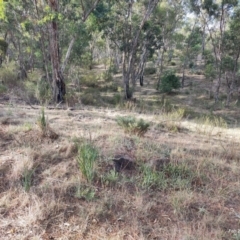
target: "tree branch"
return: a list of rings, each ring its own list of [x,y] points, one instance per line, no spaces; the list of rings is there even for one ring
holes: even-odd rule
[[[86,21],[88,17],[94,9],[96,6],[100,1],[101,0],[96,0],[94,4],[92,6],[88,11],[87,13],[85,12],[84,7],[82,1],[81,2],[81,3],[83,10],[84,13],[83,14],[82,21],[85,22]]]

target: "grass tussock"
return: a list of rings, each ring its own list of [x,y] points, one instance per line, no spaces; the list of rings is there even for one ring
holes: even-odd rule
[[[126,116],[128,117],[117,117],[117,121],[118,125],[122,127],[126,133],[130,134],[134,134],[141,137],[142,136],[147,132],[150,126],[150,123],[147,122],[142,119],[137,120],[136,118],[131,116]]]
[[[80,170],[84,178],[90,183],[94,180],[95,172],[96,162],[98,155],[98,151],[91,143],[85,142],[78,147],[78,151],[77,162]]]

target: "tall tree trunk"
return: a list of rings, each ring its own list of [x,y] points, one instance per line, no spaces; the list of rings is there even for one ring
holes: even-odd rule
[[[53,18],[49,25],[49,30],[50,52],[52,71],[52,78],[53,98],[54,102],[63,102],[66,91],[65,90],[65,85],[63,76],[61,71],[60,60],[59,48],[58,33],[58,27],[57,20]],[[49,0],[49,4],[51,8],[51,10],[55,12],[57,15],[58,11],[58,0]]]

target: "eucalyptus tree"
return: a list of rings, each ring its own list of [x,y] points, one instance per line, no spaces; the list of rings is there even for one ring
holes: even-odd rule
[[[195,22],[191,27],[188,26],[186,30],[187,34],[184,35],[182,34],[179,35],[180,39],[178,40],[180,40],[177,46],[181,51],[181,53],[180,58],[182,62],[182,83],[181,81],[182,88],[184,87],[185,77],[185,71],[187,67],[188,66],[192,66],[196,65],[196,60],[197,56],[201,51],[201,34],[202,36],[201,30],[198,26],[197,27]]]
[[[100,0],[89,1],[85,1],[81,0],[80,2],[75,0],[71,0],[67,1],[59,2],[59,0],[51,0],[47,2],[50,9],[50,16],[48,24],[49,36],[50,55],[51,59],[52,71],[53,93],[53,99],[57,102],[62,102],[66,93],[63,73],[75,41],[75,35],[73,35],[69,45],[63,65],[61,65],[61,55],[59,43],[59,34],[62,28],[59,28],[62,17],[68,9],[61,7],[67,4],[67,7],[71,5],[76,6],[80,5],[81,9],[79,10],[80,12],[79,17],[81,17],[82,22],[85,22],[89,16]]]
[[[24,66],[25,60],[33,62],[33,59],[41,57],[48,80],[52,87],[53,97],[53,101],[58,102],[63,101],[65,93],[64,72],[73,47],[75,42],[83,32],[81,27],[94,9],[101,0],[65,0],[61,1],[57,0],[38,0],[24,1],[13,0],[9,1],[6,1],[6,24],[1,30],[2,32],[4,28],[9,43],[13,43],[14,49],[18,56],[19,65],[21,70],[21,75],[26,72]],[[3,16],[2,11],[2,0],[0,3],[0,16]],[[67,47],[65,47],[65,41],[68,40],[69,42]],[[51,66],[49,70],[49,65]]]
[[[151,18],[155,25],[160,28],[160,36],[158,36],[158,47],[156,48],[157,58],[156,64],[158,69],[158,81],[157,86],[160,86],[161,76],[163,70],[165,62],[166,54],[168,57],[168,62],[171,61],[173,54],[173,50],[178,43],[175,38],[177,30],[181,27],[184,14],[184,10],[183,6],[182,1],[163,0],[157,7],[156,10]]]
[[[108,5],[109,11],[103,24],[104,33],[119,50],[122,54],[122,77],[124,88],[124,95],[126,99],[130,99],[132,96],[137,74],[138,75],[141,74],[142,65],[144,61],[146,55],[145,51],[147,47],[147,39],[150,35],[149,26],[148,22],[151,15],[159,2],[159,0],[154,0],[140,1],[130,0],[126,1],[122,0],[120,1],[113,1]]]
[[[240,45],[240,38],[239,34],[240,30],[240,9],[239,7],[235,9],[231,17],[228,31],[225,32],[223,40],[223,46],[225,55],[224,56],[222,66],[222,70],[224,74],[226,82],[227,88],[227,98],[226,105],[228,106],[230,102],[233,93],[237,91],[238,90],[239,78],[238,74],[239,70]]]
[[[34,40],[35,35],[32,31],[31,17],[28,19],[29,13],[33,12],[33,8],[32,4],[26,1],[21,2],[14,0],[10,1],[5,1],[5,16],[4,21],[1,22],[1,34],[4,35],[4,39],[8,42],[10,48],[11,46],[11,51],[8,52],[10,59],[18,60],[19,68],[19,78],[22,79],[26,77],[26,62],[32,59],[33,54],[32,47]]]
[[[215,63],[215,67],[217,74],[215,93],[215,102],[217,102],[219,98],[219,94],[222,83],[222,71],[223,67],[222,67],[224,55],[224,36],[227,29],[227,23],[230,17],[233,10],[238,4],[238,0],[223,0],[219,1],[213,0],[205,0],[201,1],[197,0],[190,0],[191,2],[192,8],[196,14],[202,18],[206,27],[211,43],[214,55]]]

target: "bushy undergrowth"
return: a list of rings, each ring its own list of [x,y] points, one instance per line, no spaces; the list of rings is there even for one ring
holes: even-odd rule
[[[81,102],[86,105],[99,105],[100,101],[99,103],[100,97],[101,99],[100,93],[97,89],[93,88],[90,88],[85,91],[84,92],[81,97]]]
[[[4,84],[0,83],[0,94],[2,94],[6,92],[7,90],[7,88]]]
[[[144,74],[149,75],[151,75],[156,73],[156,68],[152,67],[148,67],[144,69]]]
[[[0,69],[0,79],[5,86],[7,86],[11,87],[16,86],[18,82],[17,73],[17,69],[18,69],[15,63],[16,62],[11,62],[7,64],[3,64],[1,68]]]
[[[160,85],[159,86],[159,90],[164,93],[169,93],[174,89],[179,89],[181,86],[179,78],[175,75],[176,74],[170,71],[167,71],[167,73],[166,71],[161,79]]]
[[[98,87],[98,82],[99,76],[96,74],[90,72],[86,74],[82,76],[81,75],[80,81],[80,85],[82,86],[94,88]]]
[[[118,125],[122,127],[126,133],[133,134],[140,136],[144,136],[144,134],[148,131],[150,124],[142,119],[136,119],[136,118],[132,116],[120,117],[121,116],[117,117],[117,121]]]

